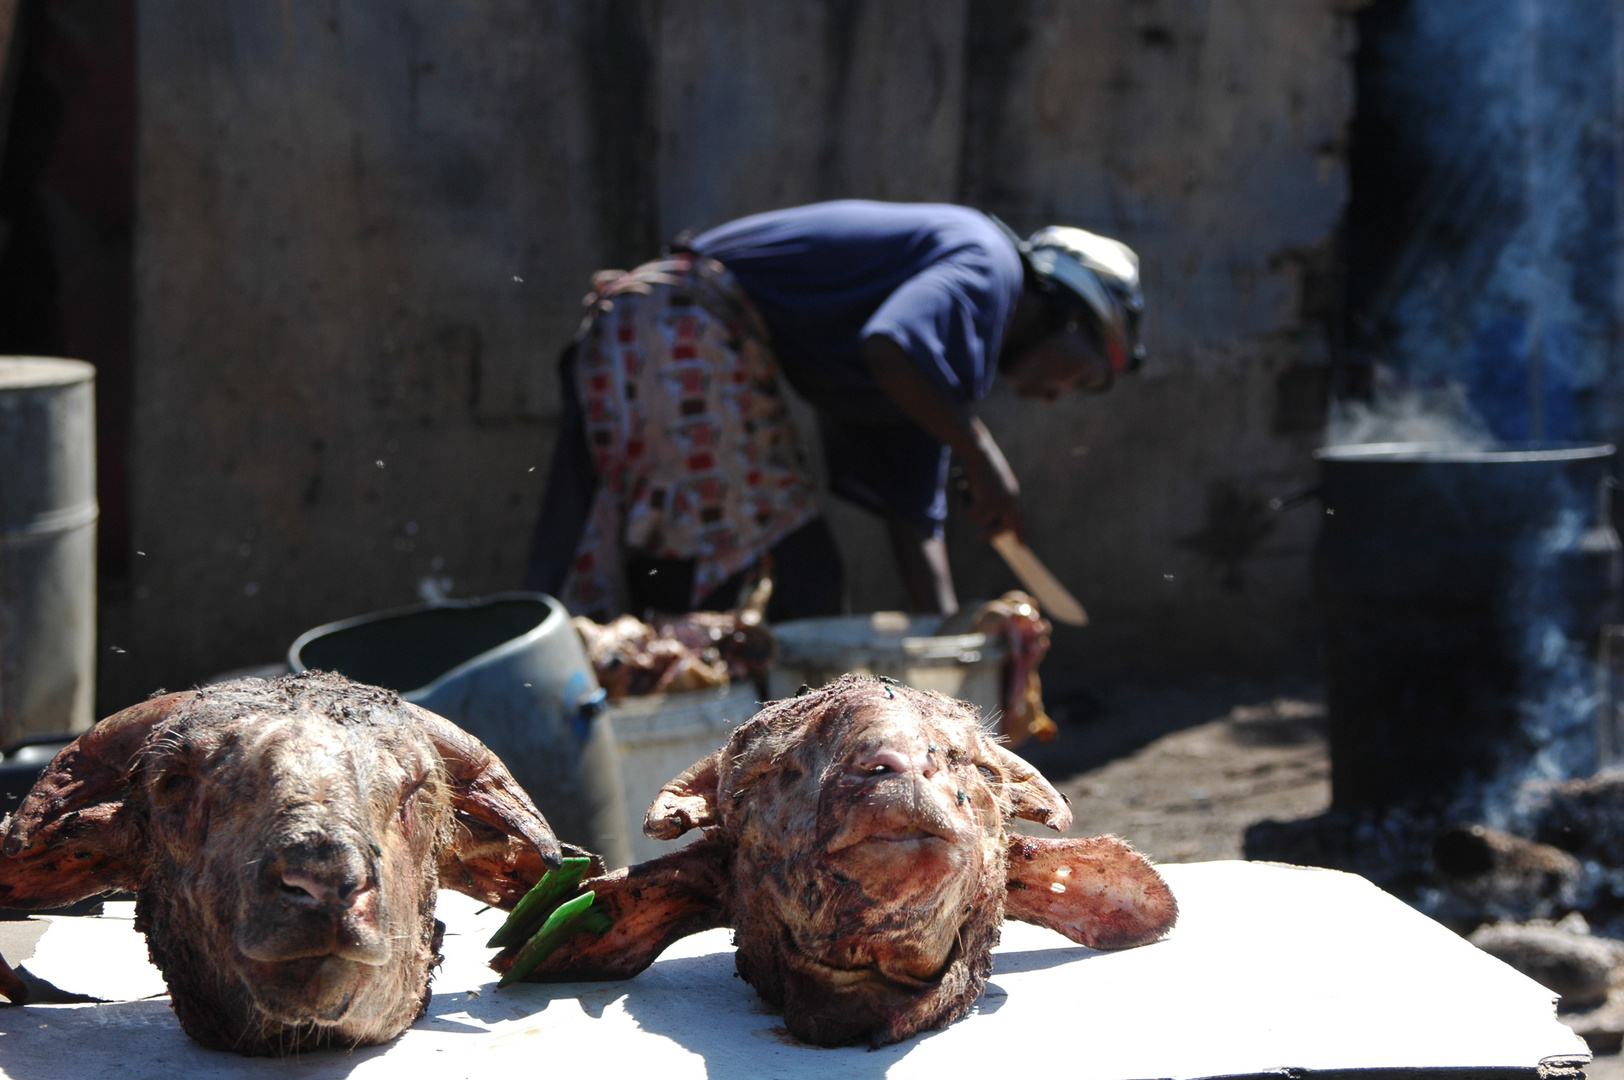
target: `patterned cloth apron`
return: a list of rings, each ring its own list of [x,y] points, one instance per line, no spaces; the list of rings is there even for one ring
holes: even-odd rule
[[[594,504],[560,597],[573,613],[621,614],[626,610],[625,555],[695,560],[692,604],[758,559],[776,543],[818,515],[814,482],[796,439],[764,325],[732,277],[719,262],[682,252],[629,271],[596,274],[576,352],[576,379],[587,439],[599,478]]]

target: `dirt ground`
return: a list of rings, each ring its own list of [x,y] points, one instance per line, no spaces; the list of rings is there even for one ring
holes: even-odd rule
[[[1016,750],[1034,763],[1073,801],[1075,835],[1115,833],[1163,863],[1240,858],[1243,829],[1261,819],[1317,815],[1329,805],[1329,766],[1324,735],[1324,706],[1316,687],[1213,682],[1190,687],[1126,686],[1107,689],[1088,699],[1056,703],[1053,710],[1062,735],[1052,744],[1027,743]]]

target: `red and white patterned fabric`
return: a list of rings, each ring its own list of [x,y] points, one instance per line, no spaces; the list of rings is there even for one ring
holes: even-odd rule
[[[577,339],[576,379],[587,439],[600,478],[594,503],[561,598],[572,612],[618,614],[626,610],[624,559],[628,551],[656,558],[696,560],[691,604],[760,558],[770,547],[818,515],[814,483],[795,435],[764,326],[726,269],[716,261],[691,254],[675,254],[625,273],[607,272],[595,276],[586,318]]]

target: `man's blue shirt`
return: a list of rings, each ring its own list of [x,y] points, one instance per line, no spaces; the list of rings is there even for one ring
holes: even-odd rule
[[[1023,285],[1022,263],[1012,243],[988,217],[970,208],[939,204],[899,204],[846,199],[754,215],[714,228],[695,239],[693,249],[725,264],[757,306],[772,335],[773,348],[789,382],[822,411],[856,422],[893,422],[903,418],[871,376],[860,354],[860,341],[874,333],[891,338],[916,360],[922,372],[951,398],[966,403],[985,397],[991,387],[1003,334]]]

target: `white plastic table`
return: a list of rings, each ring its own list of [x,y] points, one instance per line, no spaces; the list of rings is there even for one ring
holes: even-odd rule
[[[245,1059],[196,1047],[179,1030],[163,993],[126,911],[98,918],[55,919],[23,966],[63,989],[136,1000],[0,1009],[0,1075],[27,1080],[212,1077],[541,1080],[579,1075],[679,1078],[918,1077],[934,1080],[1007,1076],[1120,1080],[1238,1076],[1265,1073],[1435,1076],[1471,1069],[1471,1076],[1575,1075],[1589,1056],[1581,1040],[1555,1019],[1553,994],[1354,875],[1269,864],[1218,862],[1162,867],[1182,907],[1180,923],[1168,940],[1118,953],[1094,952],[1038,927],[1007,923],[991,981],[975,1012],[955,1025],[884,1049],[817,1049],[797,1042],[734,973],[727,933],[716,930],[681,941],[648,971],[626,982],[495,987],[482,944],[501,917],[458,895],[442,892],[439,910],[449,929],[429,1014],[387,1047],[307,1053],[296,1060]]]

